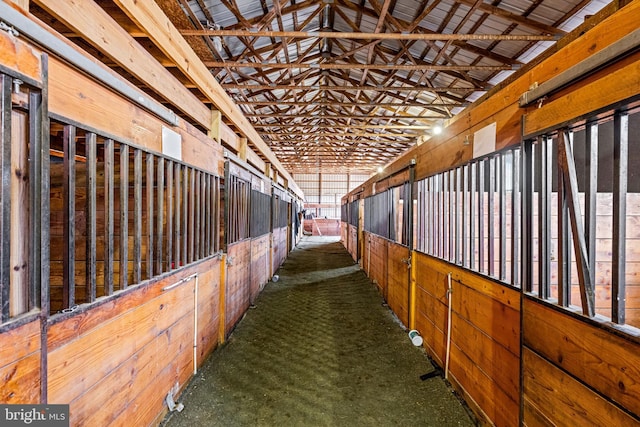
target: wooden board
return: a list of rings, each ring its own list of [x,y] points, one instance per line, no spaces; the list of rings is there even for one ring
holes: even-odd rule
[[[388,269],[387,258],[388,254],[387,249],[387,240],[367,232],[365,239],[365,251],[366,255],[365,272],[367,272],[370,279],[375,282],[384,299],[388,301],[388,290],[387,267]]]
[[[249,307],[250,303],[250,278],[251,256],[251,240],[245,240],[228,246],[225,297],[225,311],[224,315],[225,337],[230,333]]]
[[[408,314],[409,312],[409,270],[407,262],[409,258],[409,250],[405,247],[388,241],[387,270],[388,274],[387,299],[389,306],[405,327],[409,324]]]
[[[2,31],[0,34],[0,64],[8,68],[26,76],[37,82],[42,82],[42,71],[41,56],[42,52],[23,40],[9,34],[8,32]]]
[[[41,376],[40,361],[41,356],[40,349],[41,343],[40,339],[41,323],[39,319],[15,328],[10,329],[0,334],[0,403],[6,404],[29,403],[40,403],[40,380]]]
[[[524,382],[524,397],[530,402],[529,406],[535,406],[542,414],[537,417],[544,417],[555,425],[583,425],[606,426],[640,426],[640,418],[629,414],[613,403],[606,399],[532,351],[526,348],[523,350]],[[537,425],[534,417],[523,420],[528,425]]]
[[[640,376],[640,355],[638,351],[638,344],[633,341],[564,313],[559,309],[548,307],[526,297],[524,304],[523,319],[524,341],[525,345],[590,387],[620,403],[633,413],[640,415],[640,384],[637,380]]]
[[[252,239],[251,244],[251,265],[250,269],[251,281],[250,302],[253,303],[264,286],[269,280],[269,274],[270,270],[269,261],[269,253],[270,249],[269,247],[271,236],[268,234],[258,238]]]

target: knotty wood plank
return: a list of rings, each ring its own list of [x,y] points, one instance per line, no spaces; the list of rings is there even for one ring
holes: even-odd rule
[[[6,195],[10,197],[10,249],[9,253],[10,259],[10,279],[9,291],[9,313],[11,317],[27,312],[29,308],[29,244],[28,221],[24,221],[29,212],[29,169],[28,156],[29,120],[26,113],[17,111],[11,111],[11,140],[5,143],[11,143],[10,154],[11,168],[6,172],[10,173],[10,194]]]
[[[225,335],[228,335],[248,308],[250,304],[249,298],[250,294],[250,279],[249,272],[250,268],[251,244],[251,240],[245,240],[228,246],[228,259],[226,275],[225,304]]]
[[[41,356],[39,351],[19,359],[12,363],[0,368],[0,401],[4,404],[13,404],[40,403],[40,392],[41,370],[40,371]]]
[[[388,287],[387,292],[388,296],[387,300],[390,307],[405,326],[408,326],[408,315],[409,305],[408,301],[409,277],[409,273],[408,266],[406,262],[409,256],[409,250],[405,247],[389,242],[388,245],[388,255],[386,260],[388,272]]]
[[[0,367],[6,366],[22,358],[39,351],[40,347],[40,332],[41,328],[39,319],[16,328],[12,329],[0,334]]]
[[[608,331],[591,325],[559,311],[548,307],[526,298],[524,302],[523,333],[525,345],[540,354],[583,382],[620,403],[636,414],[640,414],[640,385],[636,380],[640,375],[640,356],[637,351],[637,344]]]
[[[640,418],[630,415],[612,403],[604,399],[592,390],[542,358],[526,347],[523,351],[524,381],[524,396],[533,402],[542,411],[544,416],[556,425],[610,425],[625,426],[640,425]],[[524,420],[528,422],[533,420]]]

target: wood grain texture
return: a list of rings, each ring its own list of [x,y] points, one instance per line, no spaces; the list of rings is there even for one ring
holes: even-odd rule
[[[390,242],[388,244],[388,256],[386,260],[388,272],[388,276],[387,299],[389,306],[404,325],[408,327],[409,321],[408,316],[409,304],[408,300],[409,294],[409,271],[407,261],[409,257],[409,251],[406,247]]]
[[[41,51],[28,43],[4,31],[0,33],[0,64],[19,73],[27,76],[37,82],[41,82],[42,69],[41,58]]]
[[[559,367],[594,389],[625,406],[629,411],[640,415],[640,357],[637,343],[623,338],[602,328],[598,328],[564,313],[559,309],[554,309],[527,298],[524,302],[523,320],[524,342],[527,347],[551,361]]]
[[[225,336],[228,336],[250,305],[250,290],[251,240],[245,240],[228,246],[225,293],[225,310],[224,314]]]
[[[40,379],[41,375],[40,364],[40,338],[41,324],[40,319],[12,329],[0,334],[0,403],[6,404],[23,403],[40,403]]]
[[[570,426],[576,425],[607,426],[640,426],[640,418],[629,414],[588,387],[525,347],[523,351],[524,381],[524,392],[525,398],[532,402],[539,409],[543,416],[555,425]],[[537,425],[534,418],[523,420],[528,425]]]

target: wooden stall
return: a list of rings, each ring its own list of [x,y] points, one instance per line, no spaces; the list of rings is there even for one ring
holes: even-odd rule
[[[525,425],[640,425],[637,390],[640,374],[636,368],[640,344],[637,320],[637,186],[633,177],[639,164],[632,146],[640,127],[638,99],[640,92],[637,43],[629,42],[638,35],[639,2],[613,4],[567,36],[540,59],[514,75],[449,122],[445,132],[412,149],[386,167],[386,176],[377,176],[364,183],[363,268],[401,319],[408,312],[408,328],[415,328],[423,335],[425,348],[483,424],[500,426]],[[411,267],[410,281],[401,266],[407,257],[398,232],[399,194],[389,190],[409,182],[416,220],[405,210],[401,221],[411,221],[413,238],[409,240]],[[474,141],[490,128],[495,131],[494,145],[482,154],[474,153]],[[415,175],[402,175],[411,164]],[[408,288],[408,308],[401,304]],[[349,234],[342,240],[349,249]],[[345,207],[353,194],[342,199]]]

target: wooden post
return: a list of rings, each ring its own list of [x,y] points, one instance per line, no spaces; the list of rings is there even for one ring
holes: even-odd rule
[[[243,138],[241,137],[239,138],[238,139],[239,143],[238,148],[238,157],[242,160],[247,161],[247,151],[248,149],[247,138]]]
[[[209,137],[215,140],[219,143],[221,142],[220,137],[221,123],[222,125],[221,116],[221,112],[217,110],[211,110],[211,125],[208,134]]]
[[[220,259],[220,275],[219,308],[219,316],[220,320],[219,325],[219,343],[222,344],[225,342],[225,316],[226,300],[225,302],[226,294],[226,277],[227,259],[227,255],[223,253]]]

